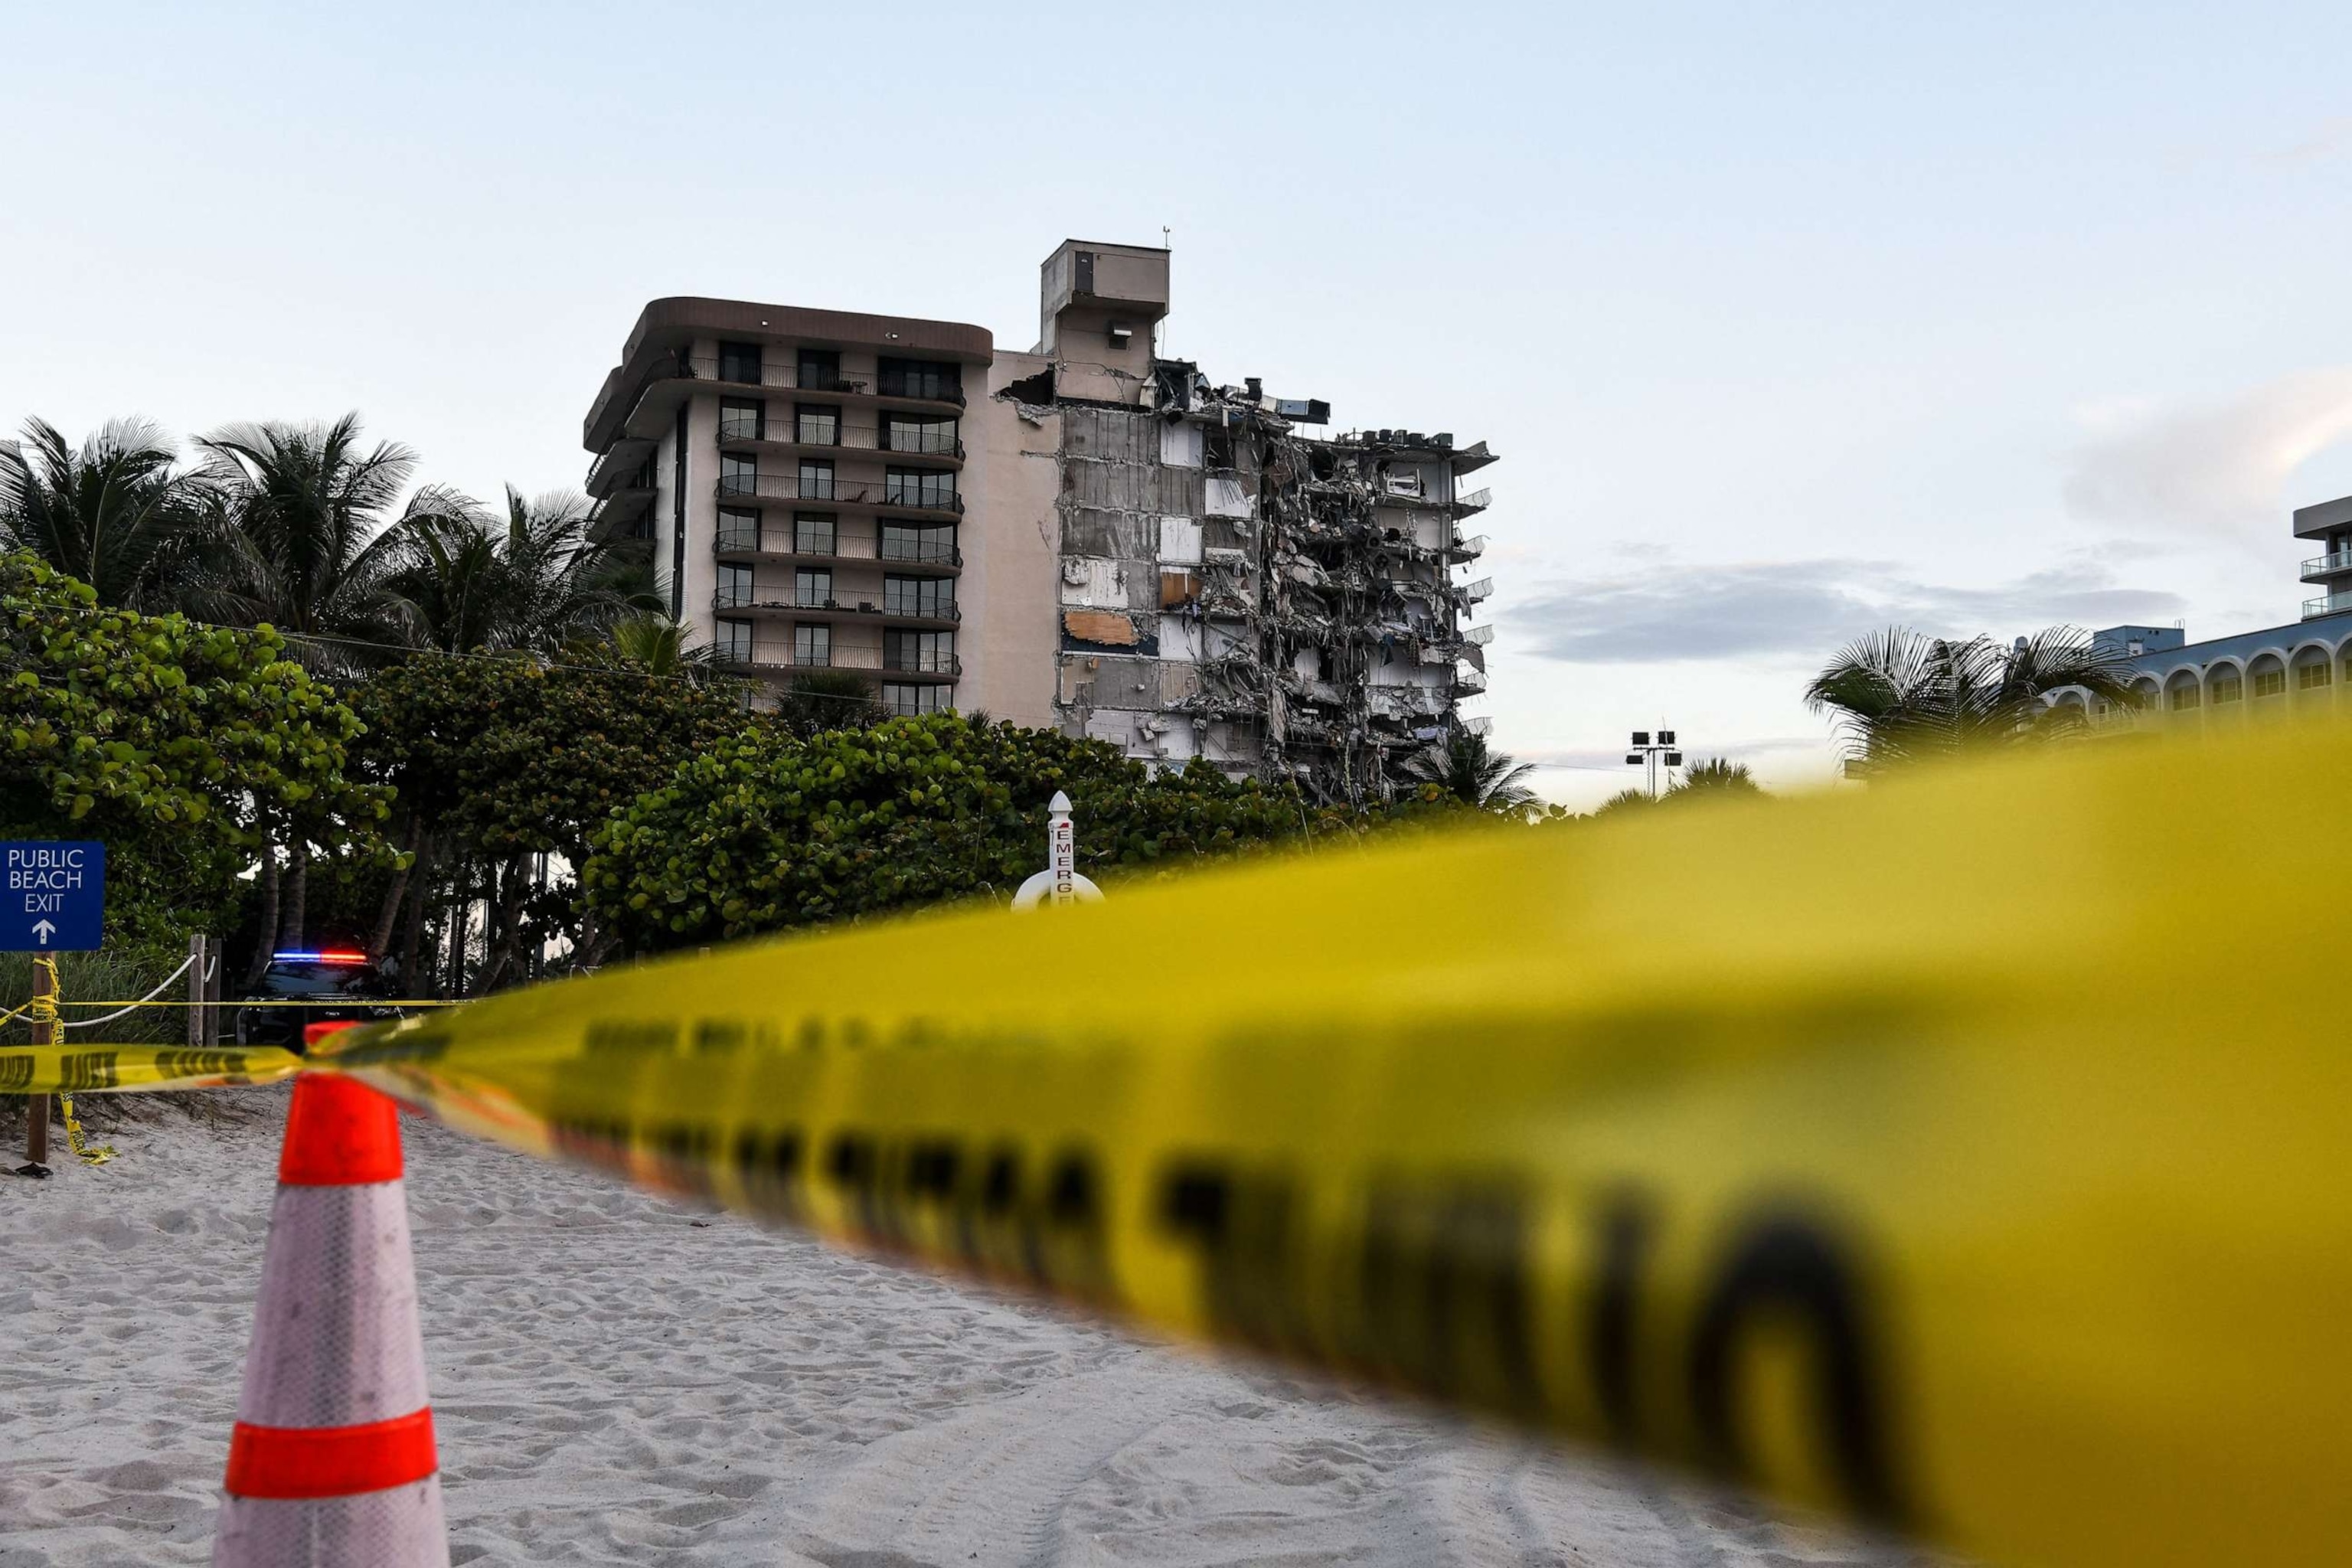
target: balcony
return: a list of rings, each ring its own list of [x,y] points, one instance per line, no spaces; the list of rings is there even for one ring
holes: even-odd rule
[[[1486,535],[1475,535],[1465,538],[1457,538],[1453,543],[1453,553],[1455,559],[1465,561],[1475,559],[1484,554],[1489,542]]]
[[[796,363],[761,360],[756,367],[711,356],[676,355],[656,361],[648,373],[648,384],[668,380],[703,381],[722,388],[752,388],[803,392],[867,401],[941,405],[961,409],[967,399],[961,385],[885,377],[835,375],[801,382]]]
[[[795,475],[722,475],[717,481],[716,495],[726,500],[786,501],[833,508],[848,507],[959,516],[965,510],[961,496],[953,491],[887,479],[880,480]]]
[[[766,420],[749,415],[724,415],[719,421],[718,439],[721,447],[750,445],[800,451],[865,451],[960,465],[967,456],[965,446],[957,437],[944,434],[898,432],[896,440],[888,427],[836,426],[829,437],[820,437],[818,429],[800,426],[791,418]]]
[[[1459,585],[1456,591],[1465,604],[1475,604],[1491,596],[1494,589],[1494,584],[1492,578],[1483,578],[1471,583]]]
[[[796,594],[761,599],[748,594],[731,593],[723,588],[713,593],[713,610],[733,614],[789,614],[803,619],[871,620],[925,624],[945,628],[960,624],[960,607],[952,599],[919,608],[919,603],[892,605],[887,593],[883,599],[802,596]]]
[[[1491,625],[1481,625],[1465,628],[1461,634],[1461,640],[1467,644],[1483,647],[1492,644],[1496,628]]]
[[[2301,580],[2307,583],[2319,582],[2352,574],[2352,549],[2305,561],[2301,567]]]
[[[961,551],[950,547],[887,542],[877,548],[876,540],[835,537],[828,548],[813,540],[806,548],[779,527],[777,539],[765,542],[753,531],[721,529],[714,539],[713,552],[719,559],[787,560],[814,563],[885,563],[921,574],[945,576],[958,574],[963,563]]]
[[[1457,515],[1466,515],[1484,510],[1492,503],[1492,493],[1490,489],[1482,489],[1455,498],[1454,506]]]
[[[2340,591],[2305,601],[2302,606],[2301,618],[2306,620],[2352,610],[2352,591]]]
[[[1455,690],[1461,695],[1469,696],[1482,694],[1487,689],[1486,678],[1483,672],[1458,672],[1454,679]]]
[[[747,655],[721,645],[714,654],[715,662],[724,668],[754,672],[820,669],[844,669],[932,680],[952,679],[961,674],[961,658],[948,654],[891,656],[876,647],[830,647],[804,652],[789,643],[753,638]]]

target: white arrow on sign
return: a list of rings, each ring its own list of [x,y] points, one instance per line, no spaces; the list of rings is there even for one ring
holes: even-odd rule
[[[36,923],[32,930],[38,939],[41,945],[46,947],[49,938],[57,929],[53,923],[45,919]]]

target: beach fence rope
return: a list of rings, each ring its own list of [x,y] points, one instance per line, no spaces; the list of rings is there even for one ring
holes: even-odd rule
[[[82,1046],[0,1052],[0,1089],[119,1089],[345,1074],[465,1131],[877,1251],[1682,1467],[2003,1564],[2293,1564],[2352,1560],[2352,1356],[2341,1319],[2352,1293],[2352,1058],[2335,982],[2305,939],[2340,928],[2339,892],[2313,865],[2306,825],[2339,816],[2352,734],[2253,730],[2221,746],[2083,744],[2060,756],[1961,766],[1814,797],[1653,815],[1569,831],[1485,832],[1196,874],[1045,921],[955,911],[742,945],[511,992],[286,1052]]]

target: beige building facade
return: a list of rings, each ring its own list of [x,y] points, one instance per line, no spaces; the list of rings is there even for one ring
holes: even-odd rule
[[[1389,793],[1401,757],[1466,726],[1458,704],[1482,689],[1485,631],[1468,621],[1490,584],[1459,580],[1484,547],[1458,527],[1487,500],[1456,480],[1494,459],[1481,445],[1392,429],[1320,437],[1326,406],[1210,382],[1194,364],[1155,357],[1154,336],[1170,301],[1167,250],[1066,240],[1042,264],[1040,338],[1028,352],[1003,350],[977,325],[698,299],[656,300],[642,312],[584,422],[602,530],[645,542],[675,616],[728,667],[778,689],[814,669],[856,671],[896,713],[957,708],[1105,740],[1157,766],[1203,759],[1231,773],[1296,778],[1322,797],[1362,800]]]

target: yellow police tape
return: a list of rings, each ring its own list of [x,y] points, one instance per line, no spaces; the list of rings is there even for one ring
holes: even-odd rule
[[[2351,1559],[2352,1052],[2328,953],[2343,926],[2326,837],[2352,781],[2352,736],[2333,732],[2205,746],[2098,742],[2046,764],[1967,768],[1807,799],[1654,813],[1618,825],[1489,834],[1188,878],[1066,914],[929,917],[609,972],[325,1041],[312,1056],[476,1131],[851,1240],[1681,1462],[2009,1564],[2299,1564]]]
[[[134,1045],[0,1047],[0,1093],[19,1094],[99,1092],[112,1090],[194,1089],[271,1082],[289,1076],[302,1066],[301,1056],[276,1047],[192,1048]]]

